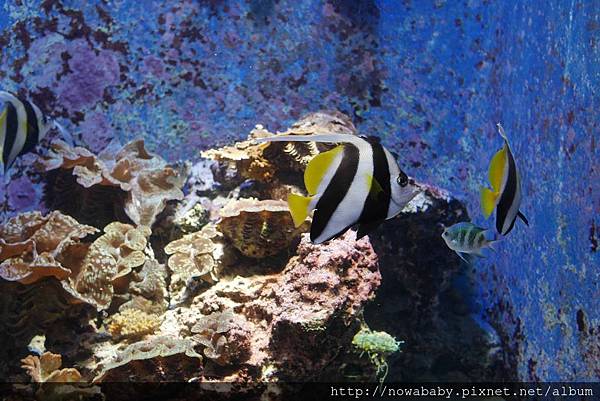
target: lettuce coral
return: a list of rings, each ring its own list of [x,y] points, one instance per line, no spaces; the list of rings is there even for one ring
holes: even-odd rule
[[[68,277],[72,272],[59,261],[61,253],[68,247],[78,244],[80,240],[97,231],[94,227],[79,224],[76,220],[57,211],[55,211],[45,216],[38,212],[30,212],[21,214],[10,219],[4,224],[0,226],[0,277],[8,281],[17,281],[23,284],[30,284],[48,276],[55,277],[60,280]]]
[[[30,355],[22,360],[22,368],[26,370],[28,374],[34,382],[40,383],[63,382],[79,382],[81,379],[81,374],[77,369],[69,368],[60,369],[62,362],[62,355],[46,352],[40,356],[41,357]]]
[[[109,146],[96,156],[86,149],[79,147],[73,148],[64,142],[58,141],[53,142],[50,153],[40,162],[46,172],[56,170],[63,175],[72,175],[81,187],[88,189],[98,186],[106,186],[125,196],[114,196],[114,199],[123,199],[123,208],[128,218],[136,224],[151,227],[157,216],[164,208],[167,202],[171,200],[179,200],[183,198],[182,188],[184,181],[184,174],[178,169],[170,167],[162,158],[147,151],[142,140],[135,140],[120,148],[115,144]],[[64,204],[64,198],[61,206],[77,210],[81,208],[76,199],[71,199],[71,204]],[[84,197],[94,193],[92,190],[79,194]],[[54,186],[50,186],[47,190],[52,191]]]

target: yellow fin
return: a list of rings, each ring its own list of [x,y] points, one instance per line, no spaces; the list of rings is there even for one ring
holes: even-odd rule
[[[492,187],[495,192],[499,192],[501,188],[502,183],[502,179],[506,168],[508,158],[507,157],[507,150],[506,146],[502,146],[504,147],[496,153],[491,160],[489,167],[488,178]]]
[[[292,193],[289,194],[287,199],[289,208],[294,222],[295,226],[298,227],[305,221],[308,215],[309,211],[309,205],[312,198],[303,196],[296,194]]]
[[[335,158],[343,149],[343,144],[333,149],[319,154],[312,158],[307,167],[304,174],[304,183],[309,195],[315,195],[322,180],[326,173],[329,169]]]
[[[485,218],[489,218],[494,209],[496,205],[496,201],[499,195],[498,193],[493,193],[490,189],[482,187],[480,193],[480,200],[482,213],[484,214]]]
[[[368,174],[365,174],[369,191],[371,193],[374,195],[378,195],[379,193],[383,192],[383,189],[379,182],[373,177],[373,175],[366,173]]]

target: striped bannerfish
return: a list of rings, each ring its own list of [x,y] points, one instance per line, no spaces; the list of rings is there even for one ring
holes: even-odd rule
[[[288,195],[288,202],[295,225],[300,226],[311,211],[315,210],[312,221],[310,236],[312,243],[319,244],[340,235],[352,226],[358,224],[357,239],[365,235],[385,220],[395,217],[418,192],[418,188],[400,168],[391,153],[381,145],[376,138],[367,138],[344,134],[318,134],[314,135],[283,135],[257,139],[258,142],[277,141],[291,142],[300,141],[335,143],[341,144],[333,149],[319,154],[310,161],[304,173],[304,183],[309,196],[294,194]]]
[[[4,91],[0,91],[0,102],[4,102],[6,106],[0,115],[0,159],[4,165],[4,174],[11,166],[17,157],[33,150],[37,144],[46,134],[52,126],[51,122],[47,118],[36,105],[9,92]]]
[[[482,212],[487,219],[496,208],[496,228],[498,233],[504,236],[508,234],[512,229],[518,216],[528,227],[529,224],[526,218],[519,210],[522,196],[520,178],[513,155],[510,148],[508,140],[502,126],[498,123],[498,129],[500,134],[504,140],[504,146],[493,157],[490,163],[488,175],[492,189],[482,187],[480,196]]]
[[[489,248],[493,249],[493,244],[497,240],[490,240],[486,238],[485,232],[489,230],[474,225],[474,224],[467,222],[461,222],[445,229],[442,236],[448,247],[457,253],[457,255],[468,263],[469,263],[465,255],[470,254],[483,257],[482,250],[485,248]]]

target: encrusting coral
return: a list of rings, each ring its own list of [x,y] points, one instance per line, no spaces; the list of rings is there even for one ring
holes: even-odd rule
[[[111,356],[98,364],[98,374],[94,377],[94,382],[145,380],[149,378],[160,381],[184,381],[189,379],[191,375],[200,373],[202,357],[193,348],[193,344],[190,340],[174,338],[170,336],[158,336],[145,341],[136,342],[129,345],[115,356]]]
[[[160,326],[161,320],[160,316],[154,314],[150,314],[138,309],[126,309],[110,317],[107,327],[108,332],[116,339],[120,339],[133,340],[141,338],[146,335],[154,333]]]
[[[252,333],[249,325],[244,316],[236,314],[231,310],[227,310],[222,312],[215,312],[207,316],[200,318],[195,325],[191,328],[191,332],[195,334],[193,339],[204,347],[203,353],[205,357],[213,360],[221,365],[229,365],[239,363],[248,359],[250,355]]]
[[[30,212],[21,214],[10,219],[4,224],[0,226],[0,277],[8,281],[17,281],[23,284],[29,284],[49,276],[55,277],[60,280],[69,276],[71,271],[59,262],[60,256],[64,249],[77,243],[88,235],[93,234],[98,230],[93,227],[79,224],[76,220],[57,211],[55,211],[45,216],[38,212]]]
[[[183,199],[182,189],[185,178],[181,171],[171,167],[161,158],[147,151],[142,140],[134,140],[120,149],[116,144],[111,144],[97,156],[82,147],[73,148],[61,141],[53,142],[49,155],[42,160],[41,165],[46,172],[57,170],[57,175],[62,176],[57,182],[69,182],[64,176],[72,175],[80,186],[86,189],[94,189],[98,186],[111,187],[117,194],[108,198],[116,202],[123,200],[123,208],[127,216],[137,225],[151,226],[168,201]],[[86,199],[78,199],[72,196],[68,199],[59,199],[61,206],[78,217],[82,213],[76,213],[88,203],[98,200],[92,190],[87,192],[83,191],[78,194]],[[55,190],[56,185],[51,185],[47,188],[50,193]],[[105,203],[99,199],[100,204]],[[106,196],[102,192],[100,196]]]
[[[227,204],[220,212],[221,218],[218,228],[243,255],[254,258],[261,258],[278,254],[288,249],[295,239],[299,237],[301,233],[308,230],[308,223],[295,227],[286,201],[269,200],[241,199]]]

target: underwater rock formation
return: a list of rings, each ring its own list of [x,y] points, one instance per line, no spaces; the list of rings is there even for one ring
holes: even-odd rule
[[[120,211],[114,208],[122,208],[128,218],[137,225],[151,226],[168,201],[182,199],[183,195],[182,189],[185,178],[181,171],[171,167],[160,157],[146,151],[142,140],[135,140],[122,147],[113,143],[96,156],[85,148],[77,147],[73,148],[61,141],[53,142],[50,153],[40,163],[45,172],[57,171],[53,174],[48,174],[49,182],[46,188],[49,206],[59,208],[81,221],[92,219],[95,226],[117,220],[121,217]],[[73,179],[81,188],[74,191]],[[106,209],[114,211],[114,215],[106,214]]]
[[[495,380],[504,376],[505,365],[500,353],[502,345],[494,329],[481,321],[470,301],[469,282],[472,268],[462,265],[458,257],[444,245],[441,236],[443,229],[457,222],[468,220],[468,215],[463,205],[446,192],[431,186],[423,186],[425,192],[417,196],[405,209],[398,218],[388,221],[368,235],[382,266],[382,285],[374,302],[366,306],[364,315],[371,328],[382,330],[405,342],[401,354],[390,362],[388,381],[462,381]]]
[[[220,212],[221,220],[218,225],[219,230],[224,234],[243,255],[254,258],[261,258],[278,254],[288,249],[295,239],[299,237],[302,232],[306,232],[309,226],[307,223],[295,228],[287,203],[283,201],[271,200],[240,199],[228,203]]]
[[[262,275],[257,274],[246,277],[228,276],[194,298],[190,306],[177,308],[168,312],[162,328],[183,337],[190,336],[201,346],[206,357],[215,361],[214,365],[205,365],[205,379],[233,380],[237,377],[247,377],[253,380],[291,379],[304,381],[316,378],[320,369],[331,363],[342,349],[348,346],[359,327],[358,316],[367,301],[373,298],[380,281],[377,258],[366,237],[356,242],[354,231],[323,245],[311,245],[306,234],[302,238],[296,254],[280,272]]]

